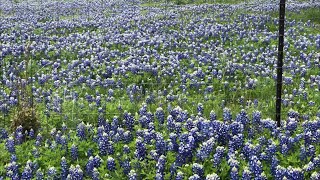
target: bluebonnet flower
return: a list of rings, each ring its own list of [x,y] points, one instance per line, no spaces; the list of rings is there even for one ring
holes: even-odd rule
[[[167,118],[167,127],[169,131],[173,131],[175,127],[175,125],[174,121],[173,116],[169,115]]]
[[[41,134],[42,133],[39,133],[36,138],[35,146],[36,144],[36,146],[40,146],[42,142],[43,138]]]
[[[252,121],[253,123],[258,125],[259,123],[260,125],[261,116],[261,112],[259,111],[254,111],[252,114]]]
[[[134,170],[130,170],[129,174],[128,175],[129,180],[137,180],[138,179],[137,176],[136,172]]]
[[[242,179],[245,180],[251,180],[252,179],[252,175],[250,174],[252,174],[250,170],[249,171],[248,167],[244,167],[244,169],[242,175]]]
[[[206,176],[206,180],[220,180],[220,178],[217,174],[213,173],[211,174],[209,174]]]
[[[256,155],[255,146],[249,142],[246,142],[243,148],[243,152],[245,156],[246,157],[248,158],[253,155]]]
[[[174,122],[174,126],[173,124],[174,128],[174,131],[178,134],[180,134],[182,131],[182,123],[180,122]]]
[[[85,170],[88,175],[91,176],[92,176],[93,171],[94,167],[94,160],[93,156],[90,156],[88,162],[86,164]]]
[[[57,145],[56,141],[52,141],[52,143],[51,141],[49,145],[48,143],[50,149],[53,150],[57,147]]]
[[[114,93],[113,89],[109,89],[108,92],[108,96],[110,96],[110,97],[114,95]]]
[[[29,132],[29,136],[32,140],[35,136],[35,133],[33,129],[31,128]]]
[[[143,132],[144,132],[143,137],[146,145],[147,144],[151,144],[152,139],[153,141],[153,136],[151,132],[150,132],[146,129],[144,129]]]
[[[77,166],[71,165],[69,169],[69,174],[67,178],[67,179],[82,180],[84,176],[83,171],[81,169],[80,165],[75,165]]]
[[[155,131],[155,126],[153,122],[150,122],[148,125],[148,131],[152,133],[153,134],[152,132]]]
[[[108,140],[107,133],[103,132],[102,136],[98,139],[98,146],[101,157],[102,156],[106,155],[107,153]]]
[[[62,146],[62,148],[67,148],[67,142],[68,144],[67,139],[68,138],[64,135],[62,135],[60,139],[60,142],[59,142]]]
[[[21,179],[26,180],[31,180],[33,175],[32,174],[32,170],[30,166],[28,165],[26,165],[22,173],[21,178]]]
[[[17,131],[15,133],[15,143],[19,145],[20,144],[22,144],[24,136],[22,132],[18,131],[18,128]]]
[[[316,142],[316,143],[320,143],[320,129],[316,130],[316,131],[314,136],[317,141]]]
[[[113,142],[112,141],[108,141],[107,146],[107,153],[110,155],[114,154],[114,149]]]
[[[13,153],[15,153],[15,142],[13,137],[11,135],[6,141],[5,146],[6,144],[6,150],[7,148],[8,152]]]
[[[204,178],[204,172],[203,165],[197,164],[199,163],[194,163],[192,166],[192,170],[194,174],[196,174],[200,176],[200,178]]]
[[[178,150],[178,155],[176,159],[176,163],[179,165],[181,165],[191,160],[193,155],[192,153],[192,149],[190,144],[188,143],[180,143]]]
[[[163,155],[162,154],[159,158],[156,167],[157,165],[157,173],[161,174],[162,175],[163,175],[165,168],[166,161],[166,157]]]
[[[202,103],[198,103],[197,109],[198,113],[203,114],[204,111],[204,107]]]
[[[288,118],[286,126],[286,129],[292,132],[297,128],[298,124],[298,123],[295,118]]]
[[[255,179],[256,180],[267,180],[267,177],[265,173],[263,171],[261,174],[256,176]]]
[[[116,168],[115,160],[111,157],[109,156],[107,160],[107,169],[110,171],[114,171]]]
[[[229,129],[229,125],[220,122],[214,125],[216,128],[217,133],[218,137],[218,142],[224,144],[226,143],[229,137],[229,132],[228,134]]]
[[[74,162],[78,157],[78,147],[74,144],[73,143],[70,150],[71,154],[71,157]]]
[[[231,180],[238,180],[239,179],[239,175],[238,170],[236,167],[232,167],[231,172],[230,170],[230,174]]]
[[[188,118],[185,124],[185,128],[189,131],[193,128],[194,128],[194,124],[192,119]],[[171,120],[171,119],[170,118],[170,120]]]
[[[237,151],[235,152],[234,153],[232,149],[229,149],[228,155],[227,159],[229,160],[227,161],[229,166],[230,166],[230,168],[236,167],[237,169],[238,170],[240,162],[239,164],[239,161],[236,159],[236,155]]]
[[[130,152],[130,147],[128,145],[124,145],[123,147],[123,151],[125,154],[129,154]]]
[[[191,176],[187,179],[190,180],[201,180],[200,176],[196,174],[195,174]]]
[[[33,157],[37,158],[41,155],[40,154],[37,148],[35,147],[33,147],[31,152],[33,156]]]
[[[42,169],[38,169],[36,173],[36,180],[43,180],[44,179],[44,175],[42,171],[40,170]]]
[[[249,123],[249,119],[247,114],[245,110],[242,109],[240,113],[236,116],[236,121],[239,122],[241,122],[244,126],[248,125],[246,124]]]
[[[315,155],[316,149],[314,146],[315,145],[309,145],[307,149],[307,155],[313,159]]]
[[[270,157],[271,157],[276,153],[277,149],[276,145],[274,141],[271,141],[271,145],[270,143],[266,148],[266,152],[269,158]]]
[[[94,166],[98,168],[99,167],[100,167],[102,160],[100,156],[98,155],[96,155],[93,159]]]
[[[11,162],[5,166],[7,175],[9,177],[12,179],[17,179],[17,176],[19,179],[19,171],[18,167],[19,168],[17,163],[14,161]]]
[[[146,148],[142,140],[138,138],[137,140],[136,138],[136,145],[135,156],[139,159],[141,160],[145,158],[146,154]]]
[[[320,155],[319,155],[313,159],[313,162],[316,168],[317,166],[319,169],[320,165]]]
[[[225,152],[225,148],[222,146],[218,146],[216,149],[216,151],[214,155],[213,156],[213,166],[216,167],[220,164]]]
[[[176,180],[183,180],[184,178],[184,174],[180,171],[177,173]]]
[[[172,163],[169,169],[170,173],[170,179],[175,179],[173,178],[176,174],[177,168],[177,166],[175,162],[173,163]]]
[[[231,122],[232,118],[232,116],[231,112],[229,108],[224,108],[223,111],[223,118],[224,122]]]
[[[68,166],[67,161],[65,157],[62,157],[61,160],[60,164],[61,166],[61,178],[64,179],[67,177],[68,173]]]
[[[0,140],[3,139],[7,139],[8,137],[8,132],[4,129],[1,128],[0,135]]]
[[[159,123],[159,124],[163,124],[164,123],[165,115],[163,109],[160,107],[159,106],[156,110],[156,113],[155,114],[157,119]]]
[[[288,117],[291,118],[299,118],[299,113],[293,110],[290,110],[288,113]]]
[[[249,161],[249,165],[250,171],[252,171],[253,172],[255,176],[260,176],[263,170],[262,169],[262,165],[261,161],[256,157],[258,156],[251,156]]]
[[[274,177],[276,175],[276,171],[279,164],[279,161],[275,155],[273,155],[271,159],[271,173]]]
[[[281,153],[285,155],[288,153],[289,149],[289,147],[285,144],[284,143],[281,147]]]
[[[268,129],[273,132],[278,129],[277,128],[275,121],[269,118],[266,119],[264,119],[260,120],[260,122],[261,126],[267,129]]]
[[[104,109],[103,111],[101,107],[101,110],[99,106],[98,112],[99,110],[98,114],[99,112],[98,117],[98,127],[104,127],[106,125],[105,114]]]
[[[259,104],[258,99],[254,99],[253,104],[254,102],[254,106],[255,108],[258,107],[258,102]]]
[[[314,170],[315,168],[315,166],[313,162],[311,161],[303,167],[303,171],[306,172],[310,172]]]
[[[51,129],[50,134],[52,137],[56,137],[55,136],[57,132],[57,129],[56,128],[52,128],[54,129]]]
[[[142,127],[144,128],[148,127],[147,126],[151,121],[147,116],[143,115],[144,116],[140,116],[139,120],[138,120]]]
[[[276,167],[275,174],[274,175],[275,179],[280,180],[284,179],[283,178],[286,174],[286,169],[283,167],[279,165]]]
[[[200,127],[201,125],[200,130],[202,132],[204,136],[207,136],[212,137],[213,132],[212,131],[213,126],[212,128],[211,123],[209,120],[208,120],[202,118],[198,118],[201,119],[200,124],[201,122]]]
[[[307,157],[307,152],[304,146],[301,146],[300,151],[300,156],[299,156],[301,161],[304,161]]]
[[[100,176],[99,171],[95,168],[94,167],[92,174],[92,179],[95,180],[99,180],[100,179],[99,176]]]
[[[15,154],[11,154],[10,161],[11,162],[17,162],[17,156]]]
[[[313,180],[319,180],[320,178],[320,172],[313,172],[311,175],[310,179]],[[320,46],[319,45],[319,47],[320,47]]]
[[[125,112],[124,115],[124,120],[125,126],[126,126],[128,130],[132,131],[134,126],[135,121],[134,116],[131,115],[131,113]]]
[[[160,173],[157,172],[155,178],[155,180],[164,180],[164,175]]]
[[[289,179],[304,179],[304,175],[303,172],[301,168],[294,168],[290,166],[287,168],[286,174],[285,176]]]
[[[67,127],[65,123],[63,121],[62,127],[62,131],[65,132],[66,132],[68,128]]]
[[[139,115],[142,116],[147,114],[147,105],[144,103],[143,103],[139,111]]]
[[[243,132],[244,130],[244,126],[241,122],[237,122],[236,121],[232,122],[229,126],[229,128],[230,128],[233,135],[235,135]]]
[[[86,128],[84,123],[82,121],[81,123],[77,125],[77,136],[81,139],[79,140],[84,140],[86,136],[85,128],[86,130]]]
[[[59,134],[58,132],[55,136],[55,142],[59,144],[61,144],[61,135],[61,131],[57,131],[60,132]]]
[[[128,175],[128,174],[130,171],[131,165],[129,159],[126,159],[121,162],[121,166],[123,169],[123,173],[127,175]]]
[[[48,177],[54,179],[55,179],[57,174],[57,169],[56,171],[55,167],[49,167],[47,173]]]
[[[119,118],[116,116],[114,116],[111,123],[111,129],[115,132],[116,132],[119,126]]]
[[[158,133],[156,133],[156,140],[155,138],[156,142],[155,147],[157,152],[159,155],[164,154],[165,154],[166,149],[166,145],[163,137],[162,134]]]
[[[202,144],[197,152],[196,156],[197,156],[198,159],[202,161],[209,157],[209,156],[213,150],[214,145],[215,141],[215,139],[214,138],[210,138],[210,139],[202,143]]]

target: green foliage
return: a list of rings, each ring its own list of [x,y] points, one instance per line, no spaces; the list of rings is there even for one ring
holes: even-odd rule
[[[286,20],[289,21],[294,21],[292,20],[306,22],[310,20],[313,23],[320,25],[320,9],[318,8],[307,8],[297,11],[286,11]],[[278,11],[274,11],[270,13],[271,17],[275,18],[279,18],[279,13]],[[311,29],[319,33],[319,28],[313,28]]]

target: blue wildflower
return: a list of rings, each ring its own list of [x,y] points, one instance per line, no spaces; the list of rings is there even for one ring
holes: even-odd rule
[[[71,157],[74,162],[78,157],[78,147],[74,144],[73,143],[70,150],[71,154]]]
[[[107,169],[110,171],[114,171],[116,168],[115,160],[111,157],[109,156],[107,160]]]

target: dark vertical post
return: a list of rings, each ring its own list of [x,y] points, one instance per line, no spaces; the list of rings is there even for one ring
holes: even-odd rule
[[[277,79],[276,106],[276,116],[277,126],[280,127],[281,115],[281,101],[282,83],[282,79],[283,61],[283,57],[284,37],[284,31],[285,11],[285,0],[280,0],[279,9],[279,36],[278,53],[277,72]]]

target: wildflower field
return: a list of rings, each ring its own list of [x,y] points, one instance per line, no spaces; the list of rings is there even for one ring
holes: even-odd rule
[[[298,180],[309,179],[320,180],[320,0],[288,0],[285,33],[281,127],[277,127],[275,119],[275,106],[278,39],[278,1],[274,0],[192,0],[58,0],[41,1],[37,0],[0,0],[0,175],[0,179],[46,179],[143,180],[147,179],[166,180],[212,180],[239,179],[250,180],[281,179]]]

